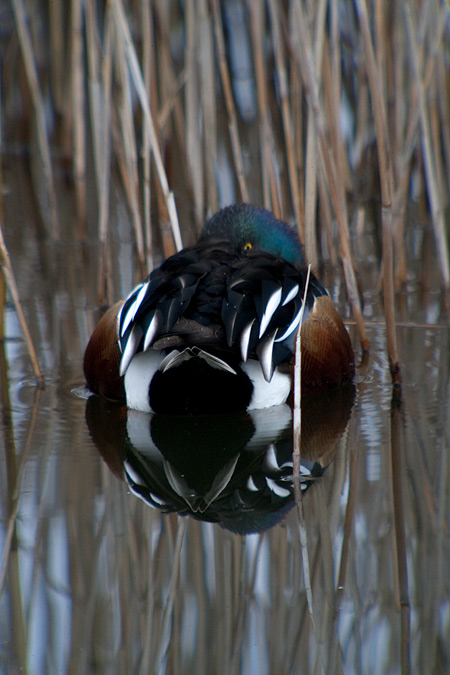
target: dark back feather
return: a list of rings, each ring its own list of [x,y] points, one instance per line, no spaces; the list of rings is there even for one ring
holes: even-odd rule
[[[129,295],[119,316],[119,343],[122,353],[122,372],[124,372],[133,355],[153,345],[157,348],[213,345],[217,350],[247,357],[256,357],[263,344],[270,343],[273,367],[291,358],[301,305],[303,300],[306,269],[264,251],[253,249],[245,253],[231,242],[220,239],[201,239],[194,247],[186,249],[169,258]],[[306,301],[305,319],[316,297],[327,294],[322,285],[311,274]]]

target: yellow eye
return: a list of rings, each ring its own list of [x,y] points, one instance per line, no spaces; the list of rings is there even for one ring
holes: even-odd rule
[[[249,251],[253,248],[253,244],[251,242],[246,242],[242,248],[242,251],[245,252]]]

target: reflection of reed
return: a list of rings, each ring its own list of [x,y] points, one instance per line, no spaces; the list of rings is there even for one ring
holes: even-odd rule
[[[198,669],[199,654],[204,672],[231,673],[254,657],[254,649],[270,672],[296,672],[296,664],[321,662],[329,673],[356,668],[361,659],[379,671],[401,668],[401,649],[424,672],[432,672],[438,641],[444,660],[446,627],[436,616],[436,608],[444,607],[450,588],[445,562],[450,552],[446,529],[448,469],[445,447],[436,455],[425,447],[430,422],[440,410],[434,393],[427,409],[425,401],[433,389],[403,393],[407,403],[414,401],[415,421],[408,417],[403,427],[397,406],[390,409],[390,387],[376,389],[360,384],[360,407],[356,408],[333,464],[302,500],[311,580],[311,615],[307,604],[303,565],[295,511],[286,517],[283,525],[245,539],[209,524],[169,514],[164,517],[127,493],[123,486],[98,459],[83,428],[84,401],[65,399],[65,413],[55,418],[48,389],[41,393],[27,445],[33,452],[21,453],[23,489],[18,493],[15,546],[11,551],[2,608],[8,597],[16,621],[22,622],[20,655],[35,647],[30,629],[37,611],[50,638],[47,650],[55,660],[70,660],[73,672],[83,672],[94,659],[99,672],[120,673],[128,669],[149,673],[157,669],[183,673]],[[402,470],[403,494],[394,487],[396,501],[402,499],[403,515],[396,506],[396,531],[403,530],[411,607],[415,617],[402,639],[397,559],[394,547],[392,490],[399,479],[397,465],[389,465],[386,450],[391,434],[398,436],[409,471]],[[388,629],[391,640],[390,648],[368,662],[363,650]],[[117,412],[101,430],[107,445],[115,442],[123,424]],[[42,450],[42,437],[47,448],[58,448],[57,453]],[[29,484],[37,486],[30,504]],[[376,450],[380,464],[368,458]],[[321,405],[321,414],[327,419],[327,405]],[[31,575],[34,592],[27,592]],[[35,461],[38,447],[43,461]],[[448,411],[448,389],[443,409]],[[442,416],[437,423],[449,428]]]
[[[393,495],[394,535],[396,553],[398,592],[398,599],[401,615],[401,655],[402,673],[409,673],[411,669],[410,629],[411,611],[409,596],[407,564],[407,552],[404,511],[404,496],[402,462],[402,457],[404,453],[401,406],[402,405],[401,392],[398,388],[394,388],[391,402],[390,431],[390,459],[392,466],[392,491]]]

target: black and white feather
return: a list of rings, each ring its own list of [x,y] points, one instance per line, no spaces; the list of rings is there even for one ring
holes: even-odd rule
[[[243,253],[227,241],[212,241],[208,240],[174,255],[168,259],[128,296],[118,316],[119,345],[122,353],[120,375],[124,374],[135,354],[149,349],[164,350],[197,347],[206,351],[210,349],[226,361],[227,354],[243,362],[258,359],[266,381],[271,380],[274,369],[280,364],[291,360],[296,332],[299,326],[304,290],[305,269],[264,251],[251,251]],[[316,298],[327,293],[312,274],[309,283],[303,320],[307,318]]]

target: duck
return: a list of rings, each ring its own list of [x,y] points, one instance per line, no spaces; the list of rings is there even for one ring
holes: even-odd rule
[[[88,389],[94,394],[125,402],[129,409],[150,413],[175,414],[205,414],[257,410],[283,404],[292,396],[295,338],[301,325],[301,372],[302,392],[322,392],[353,380],[355,364],[350,337],[327,291],[312,272],[305,292],[308,271],[301,243],[295,229],[269,211],[250,204],[236,204],[223,208],[207,220],[196,243],[172,255],[131,291],[126,299],[114,304],[101,318],[88,343],[84,358],[84,372]]]

